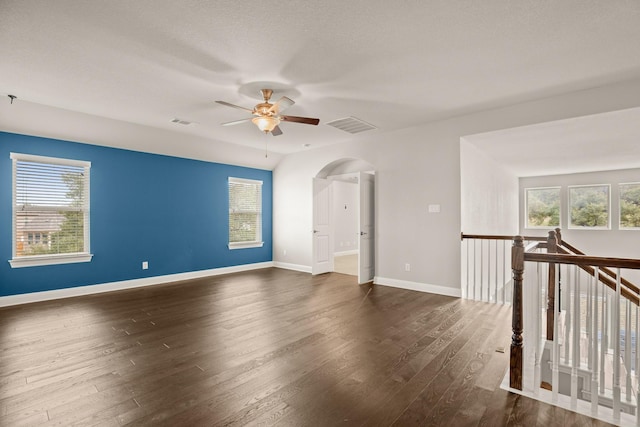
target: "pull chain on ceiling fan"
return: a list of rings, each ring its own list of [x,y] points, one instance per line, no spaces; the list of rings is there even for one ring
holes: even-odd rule
[[[266,134],[270,133],[275,137],[283,133],[279,126],[281,122],[290,122],[313,125],[318,125],[320,119],[295,116],[281,115],[280,113],[294,104],[296,102],[285,96],[282,97],[272,105],[269,101],[273,93],[273,89],[260,89],[264,102],[258,104],[252,109],[247,108],[219,100],[214,102],[219,104],[249,112],[256,117],[227,122],[221,124],[224,126],[234,125],[251,121],[262,131]]]

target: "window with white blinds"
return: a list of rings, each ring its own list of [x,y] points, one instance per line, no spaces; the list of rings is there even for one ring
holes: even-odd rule
[[[10,262],[12,267],[16,267],[90,261],[89,244],[89,206],[90,162],[21,154],[11,153],[13,165],[13,256]]]
[[[259,247],[263,245],[262,238],[262,181],[229,177],[229,248],[233,249],[251,247]]]

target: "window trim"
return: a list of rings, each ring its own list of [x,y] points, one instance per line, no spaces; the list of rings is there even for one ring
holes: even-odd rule
[[[12,215],[11,219],[12,237],[12,258],[8,261],[12,269],[16,268],[51,265],[88,262],[92,260],[93,255],[90,250],[90,174],[91,162],[78,160],[52,157],[18,153],[10,152],[10,158],[12,161]],[[84,245],[85,251],[81,252],[57,254],[16,256],[17,251],[16,242],[16,200],[17,196],[16,187],[17,161],[40,163],[54,165],[80,167],[87,169],[87,175],[85,179],[88,185],[84,195],[85,207],[85,214]]]
[[[259,228],[259,239],[254,241],[244,242],[230,242],[230,224],[227,225],[228,237],[228,241],[227,246],[229,250],[245,249],[250,248],[258,248],[264,246],[263,235],[263,216],[262,189],[264,185],[263,180],[259,180],[235,177],[229,176],[227,186],[227,194],[229,198],[229,184],[234,183],[259,185],[261,198],[260,203],[259,220],[258,224]],[[228,197],[229,210],[230,212],[230,200]]]
[[[611,184],[582,184],[580,185],[571,185],[567,186],[567,195],[566,195],[568,204],[567,213],[567,228],[574,230],[584,230],[603,231],[611,230],[612,219],[612,215],[611,196],[612,198]],[[608,189],[607,211],[608,217],[607,225],[603,226],[585,227],[587,226],[577,226],[572,224],[572,213],[571,194],[571,190],[575,188],[584,188],[586,187],[607,187]]]
[[[557,228],[562,227],[562,186],[547,186],[545,187],[534,187],[524,188],[524,228],[528,229],[553,230]],[[533,226],[529,225],[529,217],[528,206],[529,202],[528,197],[528,190],[551,190],[553,189],[557,189],[559,198],[559,212],[558,217],[559,223],[558,225],[542,226]]]

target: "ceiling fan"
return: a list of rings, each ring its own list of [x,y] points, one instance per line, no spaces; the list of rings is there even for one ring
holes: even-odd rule
[[[243,110],[248,112],[255,116],[255,117],[223,123],[221,124],[224,126],[234,125],[251,121],[264,133],[270,133],[275,137],[283,133],[279,126],[280,122],[290,122],[313,125],[318,125],[319,119],[305,117],[282,115],[280,113],[294,104],[294,101],[284,95],[279,100],[272,104],[269,101],[273,93],[273,89],[260,89],[264,102],[258,104],[252,109],[243,107],[219,100],[214,102],[219,104]]]

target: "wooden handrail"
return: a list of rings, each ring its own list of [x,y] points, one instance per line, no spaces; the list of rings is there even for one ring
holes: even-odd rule
[[[637,305],[639,305],[640,297],[637,290],[637,287],[621,276],[621,293]],[[615,292],[616,286],[617,274],[605,266],[599,269],[598,279]],[[593,277],[595,274],[595,270],[592,266],[578,265],[583,270]],[[569,254],[566,251],[560,253]],[[564,251],[564,248],[559,250]]]
[[[529,252],[524,255],[525,261],[538,262],[544,262],[565,264],[594,266],[603,267],[607,266],[615,268],[640,269],[640,260],[636,259],[624,258],[600,257],[595,256],[579,255],[556,253],[543,253]]]
[[[578,255],[586,255],[586,254],[562,239],[561,228],[557,228],[555,229],[558,245],[569,250],[571,254],[572,253]],[[640,295],[640,288],[633,284],[623,277],[619,277],[622,284],[633,291],[636,295]],[[614,280],[617,280],[617,274],[607,267],[602,267],[600,270]],[[592,275],[594,273],[589,273]]]
[[[595,275],[594,265],[601,268],[608,266],[617,268],[640,269],[640,260],[623,258],[617,258],[597,257],[582,255],[576,255],[559,253],[555,254],[551,253],[524,253],[525,261],[549,263],[550,268],[556,264],[570,264],[578,266],[592,276]],[[621,294],[636,305],[640,305],[640,296],[636,293],[631,291],[625,286],[621,286]],[[613,278],[605,277],[602,273],[598,273],[598,279],[615,292],[617,283]],[[549,289],[553,288],[555,281],[551,277],[551,272],[549,276],[550,283]],[[549,326],[547,332],[547,339],[553,339],[553,333],[549,334]],[[553,314],[550,315],[548,310],[548,320],[553,320]]]
[[[587,255],[561,238],[561,228],[555,228],[556,252],[566,254]],[[516,236],[498,235],[488,235],[466,234],[461,231],[461,240],[467,239],[490,240],[513,240]],[[532,236],[522,236],[524,241],[541,242],[533,249],[548,249],[548,243],[552,240],[551,233],[554,231],[550,231],[548,237]],[[628,288],[636,295],[634,300],[640,299],[640,288],[625,278],[621,277],[620,279],[623,286]],[[602,266],[600,271],[616,281],[617,277],[616,273],[609,268]],[[593,268],[591,272],[581,266],[582,269],[593,275]],[[524,252],[532,251],[528,246]],[[608,283],[603,280],[610,287],[610,282]],[[567,252],[565,248],[569,250]]]
[[[491,240],[505,240],[512,241],[517,236],[507,235],[486,235],[466,234],[462,232],[461,235],[461,240],[468,239]],[[547,239],[546,237],[534,236],[522,236],[524,241],[546,241]]]
[[[566,254],[587,255],[569,244],[562,240],[560,243],[563,249],[566,248],[570,251],[562,252]],[[640,294],[640,290],[637,286],[630,282],[625,278],[621,277],[620,279],[622,284],[630,289],[637,294]],[[617,274],[607,267],[602,267],[601,271],[616,281]]]

